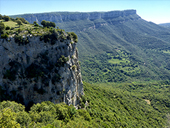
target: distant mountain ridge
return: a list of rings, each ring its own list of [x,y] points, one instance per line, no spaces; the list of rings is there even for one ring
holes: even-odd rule
[[[85,20],[89,20],[104,19],[108,19],[122,17],[131,15],[136,14],[136,10],[127,10],[123,11],[117,11],[101,12],[92,12],[88,13],[84,12],[73,12],[75,13],[69,12],[61,12],[45,13],[29,14],[20,15],[12,16],[10,17],[21,17],[25,18],[28,22],[33,23],[35,21],[39,23],[43,20],[46,20],[58,23],[60,23],[68,21]]]
[[[159,24],[159,25],[170,28],[170,23],[161,23],[163,24]]]

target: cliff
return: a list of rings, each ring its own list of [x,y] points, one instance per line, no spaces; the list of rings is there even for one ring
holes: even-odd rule
[[[26,106],[33,103],[38,103],[44,101],[51,101],[54,103],[64,102],[69,105],[72,104],[75,106],[79,104],[79,100],[83,92],[83,87],[81,75],[80,67],[78,59],[78,52],[76,47],[76,43],[73,38],[66,33],[62,31],[55,33],[59,34],[55,40],[51,41],[45,41],[45,37],[43,40],[43,36],[33,36],[29,34],[28,35],[24,35],[22,41],[17,41],[17,36],[11,37],[7,39],[0,39],[0,49],[1,53],[0,58],[0,84],[2,89],[6,90],[6,94],[8,94],[11,99],[22,103],[26,105]]]
[[[104,19],[104,20],[117,18],[120,17],[124,17],[132,15],[136,15],[136,10],[125,10],[123,11],[117,11],[101,12],[88,12],[90,13],[82,12],[60,12],[46,13],[30,14],[19,15],[18,17],[21,17],[25,18],[28,22],[33,23],[35,21],[39,23],[40,24],[42,20],[53,21],[51,22],[60,23],[69,21],[86,20],[91,20]],[[16,17],[18,16],[10,16],[12,17]]]

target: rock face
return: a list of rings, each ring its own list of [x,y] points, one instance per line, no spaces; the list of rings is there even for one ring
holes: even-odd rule
[[[26,105],[32,103],[36,103],[44,101],[51,101],[55,103],[64,102],[69,105],[72,104],[75,106],[79,104],[79,99],[82,94],[83,96],[83,87],[81,75],[80,67],[78,59],[78,52],[76,47],[76,43],[70,39],[66,39],[61,41],[59,40],[52,44],[41,41],[39,36],[35,37],[28,37],[29,43],[25,45],[20,45],[16,44],[14,38],[6,40],[4,39],[0,39],[0,49],[1,53],[0,58],[0,68],[1,66],[0,75],[0,84],[2,88],[6,90],[6,93],[10,95],[13,100],[18,101]]]
[[[74,13],[70,12],[62,12],[47,13],[31,14],[20,15],[20,17],[21,17],[25,18],[28,22],[33,23],[35,21],[39,23],[40,24],[42,20],[53,21],[51,22],[60,23],[69,21],[84,20],[91,20],[104,19],[104,20],[116,18],[121,17],[123,17],[136,14],[136,10],[126,10],[122,11],[118,11],[102,12],[93,12],[89,13],[77,12]],[[15,15],[14,17],[16,17]]]

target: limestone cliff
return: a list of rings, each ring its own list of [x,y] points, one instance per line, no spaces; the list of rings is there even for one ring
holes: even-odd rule
[[[82,94],[83,96],[83,87],[81,75],[80,67],[78,59],[78,52],[76,46],[76,42],[71,38],[64,32],[63,34],[67,38],[54,40],[53,43],[48,42],[44,42],[44,40],[39,36],[35,36],[27,35],[22,37],[28,40],[28,43],[22,44],[24,43],[16,43],[17,39],[13,37],[6,39],[0,39],[0,49],[1,53],[0,58],[0,68],[1,66],[0,75],[0,84],[2,87],[11,98],[13,100],[18,101],[26,105],[30,103],[36,103],[44,101],[51,101],[55,103],[64,102],[68,104],[68,105],[72,104],[75,106],[79,103],[79,99]]]
[[[21,17],[25,18],[28,22],[33,23],[35,21],[39,23],[40,24],[42,20],[45,20],[54,22],[57,23],[55,24],[69,21],[84,20],[92,20],[103,19],[105,20],[112,19],[120,17],[124,17],[132,15],[136,15],[136,10],[125,10],[123,11],[117,11],[101,12],[60,12],[46,13],[30,14],[19,15],[19,17]],[[16,16],[10,16],[13,17],[18,17]]]

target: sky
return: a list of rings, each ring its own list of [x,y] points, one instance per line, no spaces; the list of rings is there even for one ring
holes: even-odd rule
[[[99,11],[97,12],[104,11],[109,11],[120,10],[133,9],[137,10],[137,14],[142,18],[145,20],[153,22],[158,24],[161,23],[170,23],[170,0],[0,0],[0,14],[3,15],[11,15],[24,14],[33,13],[54,12],[62,11],[77,12],[86,12]]]

